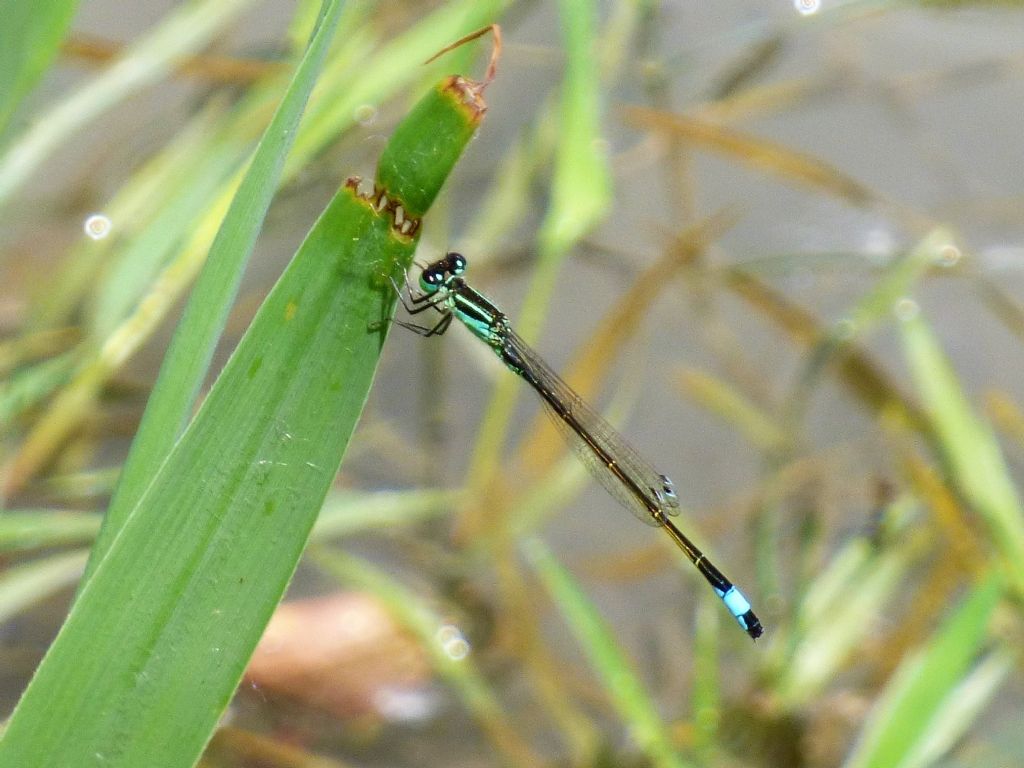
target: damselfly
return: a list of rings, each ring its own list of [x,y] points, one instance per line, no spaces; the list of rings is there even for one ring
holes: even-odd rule
[[[421,292],[416,295],[410,288],[408,298],[395,286],[404,307],[412,316],[431,309],[442,315],[431,328],[396,320],[400,325],[426,337],[444,334],[455,316],[492,349],[508,368],[521,377],[539,394],[550,416],[596,479],[642,522],[663,529],[694,564],[745,631],[754,639],[762,635],[762,626],[745,597],[671,521],[670,516],[679,514],[679,502],[671,479],[653,469],[606,420],[584,402],[512,329],[506,315],[489,299],[468,285],[463,278],[468,262],[461,254],[451,252],[423,269],[419,281]]]

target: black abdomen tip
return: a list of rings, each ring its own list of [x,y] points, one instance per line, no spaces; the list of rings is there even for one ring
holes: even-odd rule
[[[743,614],[740,618],[746,631],[751,638],[755,640],[763,635],[763,628],[759,620],[752,609]]]

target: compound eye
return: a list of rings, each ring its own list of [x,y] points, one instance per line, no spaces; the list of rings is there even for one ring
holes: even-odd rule
[[[442,273],[433,269],[423,270],[420,276],[420,285],[423,290],[429,292],[435,292],[438,287],[442,285],[444,279]]]
[[[455,275],[460,275],[467,269],[467,261],[464,256],[456,252],[452,252],[449,254],[450,268],[451,272]]]

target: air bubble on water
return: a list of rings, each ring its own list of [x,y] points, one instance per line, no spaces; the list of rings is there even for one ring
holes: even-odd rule
[[[453,660],[458,661],[465,659],[469,655],[470,649],[470,644],[463,638],[459,639],[454,639],[446,643],[443,647],[444,652]]]
[[[470,644],[459,628],[451,624],[444,624],[437,631],[436,638],[443,652],[450,658],[457,661],[466,658],[469,654],[471,648]]]
[[[894,308],[894,313],[898,319],[905,322],[913,319],[920,313],[920,306],[916,301],[910,298],[904,297],[896,301]]]
[[[112,224],[111,220],[105,215],[97,213],[89,216],[84,221],[83,228],[86,235],[93,240],[100,240],[108,236],[111,230]]]
[[[962,251],[954,244],[950,243],[941,247],[938,252],[936,259],[936,263],[942,267],[950,268],[956,265],[960,260],[962,256]]]
[[[436,633],[436,638],[439,643],[443,644],[454,638],[461,637],[462,634],[458,627],[452,624],[443,624],[438,629]]]

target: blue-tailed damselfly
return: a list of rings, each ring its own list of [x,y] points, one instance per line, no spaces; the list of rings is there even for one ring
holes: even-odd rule
[[[396,320],[399,325],[425,336],[442,335],[456,316],[473,334],[489,345],[506,366],[521,377],[539,394],[554,422],[596,479],[641,521],[664,530],[702,574],[744,630],[754,639],[762,635],[762,626],[745,597],[671,521],[669,516],[679,514],[679,503],[672,481],[652,468],[607,421],[585,403],[512,329],[506,315],[486,297],[468,285],[462,277],[468,262],[461,254],[450,252],[422,270],[419,282],[422,292],[417,295],[410,290],[408,298],[395,286],[404,307],[412,315],[432,309],[440,313],[441,319],[430,328]]]

